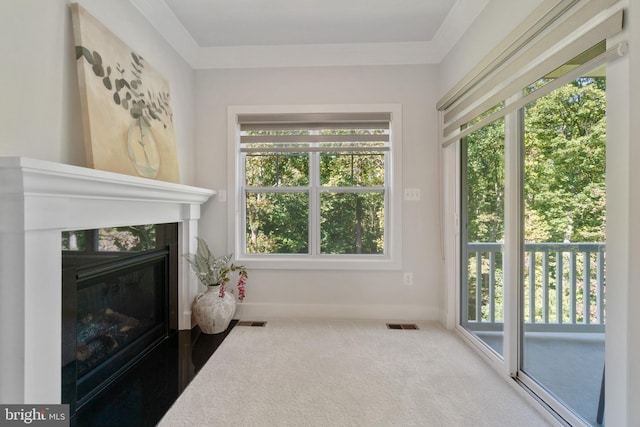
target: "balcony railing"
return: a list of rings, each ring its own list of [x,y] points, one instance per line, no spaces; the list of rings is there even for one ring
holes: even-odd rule
[[[526,243],[523,268],[522,306],[526,331],[604,332],[605,316],[605,243]],[[501,243],[481,243],[473,242],[467,244],[468,275],[462,278],[463,288],[462,319],[467,319],[466,324],[471,330],[502,330],[503,315],[502,298],[503,271],[502,256],[503,247]]]

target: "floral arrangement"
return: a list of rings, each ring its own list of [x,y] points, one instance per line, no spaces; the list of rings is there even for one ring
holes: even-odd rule
[[[203,239],[196,237],[198,244],[197,253],[184,255],[185,259],[188,261],[197,277],[207,287],[220,286],[219,296],[224,297],[226,283],[230,281],[230,273],[238,271],[239,276],[237,284],[238,290],[238,297],[241,302],[245,297],[245,287],[248,274],[244,265],[237,265],[231,262],[232,254],[216,258],[209,249],[207,244]]]

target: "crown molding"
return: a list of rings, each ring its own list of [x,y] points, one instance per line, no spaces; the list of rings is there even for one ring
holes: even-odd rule
[[[438,63],[439,55],[432,42],[412,42],[409,43],[334,44],[294,45],[258,46],[216,47],[201,48],[198,62],[192,65],[197,69],[263,68],[328,66],[355,66],[388,65],[423,64]]]
[[[161,35],[193,69],[267,68],[288,67],[396,65],[437,64],[445,57],[490,0],[457,0],[432,41],[386,43],[293,45],[200,47],[182,25],[164,0],[129,0]]]
[[[167,5],[164,0],[129,0],[132,5],[139,11],[178,54],[193,68],[197,62],[200,55],[200,47]]]
[[[447,55],[460,39],[464,33],[471,25],[490,1],[491,0],[457,0],[433,38],[432,42],[435,44],[435,48],[439,54],[439,63]]]

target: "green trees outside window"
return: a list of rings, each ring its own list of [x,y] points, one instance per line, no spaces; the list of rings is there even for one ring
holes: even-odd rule
[[[388,121],[384,127],[364,123],[343,125],[331,123],[325,129],[321,123],[304,130],[301,124],[292,130],[288,124],[281,129],[251,130],[241,133],[248,142],[241,147],[244,172],[242,191],[244,200],[245,252],[249,254],[367,255],[385,255],[385,225],[387,204],[387,165],[389,161],[389,133]]]

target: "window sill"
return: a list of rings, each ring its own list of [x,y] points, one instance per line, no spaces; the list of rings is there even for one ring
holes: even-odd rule
[[[263,269],[316,270],[401,270],[401,263],[398,261],[386,256],[358,256],[342,257],[330,256],[290,255],[272,255],[246,256],[236,257],[235,262],[243,265],[250,269]]]

